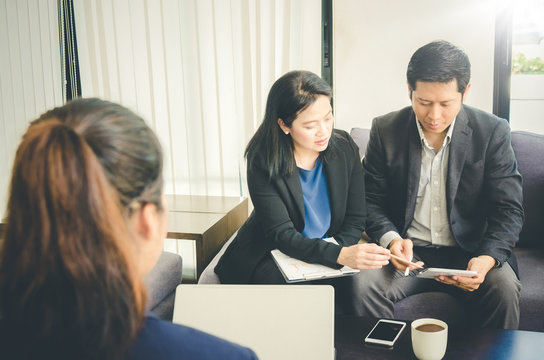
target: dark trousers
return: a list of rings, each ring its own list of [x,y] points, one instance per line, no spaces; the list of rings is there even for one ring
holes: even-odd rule
[[[484,281],[477,290],[471,292],[465,291],[455,286],[443,284],[432,279],[421,279],[416,277],[417,271],[412,272],[406,278],[403,271],[397,271],[391,264],[378,270],[372,270],[360,271],[365,274],[358,279],[362,280],[354,285],[355,290],[354,294],[363,294],[358,298],[354,298],[355,313],[360,316],[368,316],[394,318],[394,304],[399,301],[411,295],[425,292],[436,291],[449,293],[460,300],[477,324],[482,327],[517,329],[519,325],[519,299],[521,291],[521,284],[509,264],[505,263],[502,267],[492,269],[488,272]],[[472,255],[459,248],[432,248],[414,247],[414,261],[419,260],[423,261],[427,267],[432,267],[465,269]]]

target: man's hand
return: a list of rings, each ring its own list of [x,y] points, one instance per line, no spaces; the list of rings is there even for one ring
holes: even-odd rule
[[[361,270],[368,269],[378,269],[389,263],[390,251],[374,243],[369,243],[365,244],[358,244],[342,248],[338,257],[337,262],[338,264],[348,266],[352,268]]]
[[[472,258],[468,263],[467,270],[476,271],[478,274],[472,277],[460,276],[439,276],[434,279],[438,281],[447,284],[457,286],[467,291],[472,291],[477,290],[484,281],[487,274],[495,265],[495,259],[487,254]]]
[[[413,242],[409,239],[396,238],[391,241],[389,245],[389,249],[392,254],[400,257],[404,259],[408,262],[411,262],[413,257]],[[391,262],[395,267],[398,271],[404,271],[408,266],[411,271],[417,268],[417,267],[413,265],[409,265],[406,263],[392,258]],[[416,264],[423,267],[423,262],[419,261],[414,264]]]

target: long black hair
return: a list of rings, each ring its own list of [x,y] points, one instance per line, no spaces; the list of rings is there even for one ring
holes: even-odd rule
[[[285,135],[278,124],[278,119],[282,120],[287,127],[291,127],[298,114],[316,101],[318,97],[322,95],[332,98],[332,90],[328,83],[312,72],[299,70],[286,73],[274,83],[268,95],[264,119],[254,135],[249,142],[244,153],[248,163],[248,168],[252,168],[254,157],[258,154],[264,154],[268,168],[270,178],[277,176],[284,176],[292,174],[296,168],[294,156],[294,145],[290,135]],[[323,153],[327,152],[332,144],[333,139],[331,135],[329,146]]]

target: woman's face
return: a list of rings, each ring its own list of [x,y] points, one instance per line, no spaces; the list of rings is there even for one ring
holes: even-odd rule
[[[327,148],[333,127],[333,115],[329,97],[324,95],[319,95],[315,102],[299,113],[295,120],[292,123],[290,128],[285,125],[281,119],[278,121],[283,131],[289,133],[292,139],[294,146],[295,156],[316,156]]]

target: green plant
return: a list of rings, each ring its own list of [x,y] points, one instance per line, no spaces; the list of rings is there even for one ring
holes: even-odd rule
[[[527,59],[524,53],[514,53],[512,60],[512,74],[544,74],[544,61],[539,57]]]

